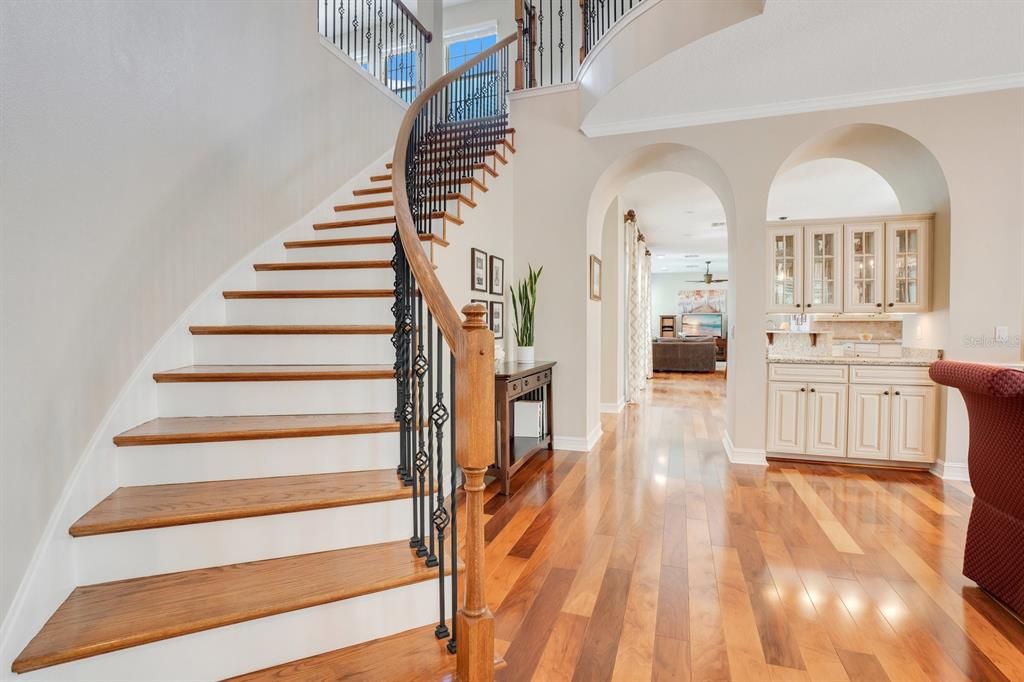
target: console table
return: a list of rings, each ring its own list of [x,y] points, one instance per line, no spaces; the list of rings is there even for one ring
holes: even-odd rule
[[[552,372],[555,362],[518,363],[514,362],[497,362],[495,372],[495,393],[496,439],[495,463],[490,467],[490,472],[500,479],[502,495],[509,495],[512,476],[538,451],[553,448],[553,431]],[[542,402],[542,428],[539,437],[515,436],[514,410],[513,403],[519,400],[533,400]]]

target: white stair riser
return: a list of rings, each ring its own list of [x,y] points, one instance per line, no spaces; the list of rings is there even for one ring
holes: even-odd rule
[[[390,237],[394,234],[396,227],[395,222],[383,223],[385,224],[362,226],[313,230],[295,240],[348,238],[363,237]],[[340,213],[333,217],[332,221],[354,220],[358,218],[345,213]],[[358,216],[362,218],[367,216]]]
[[[412,500],[400,499],[342,507],[125,532],[75,538],[74,545],[78,563],[80,584],[88,584],[337,549],[407,539],[411,534]]]
[[[393,243],[383,244],[352,244],[333,246],[294,248],[286,249],[286,257],[288,262],[313,262],[336,261],[373,260],[390,260],[395,252]]]
[[[380,412],[393,413],[396,405],[396,390],[394,380],[319,380],[315,381],[230,382],[168,383],[158,384],[158,413],[163,417],[234,415],[314,414]]]
[[[389,267],[382,268],[373,268],[322,270],[261,271],[255,273],[256,288],[273,290],[292,289],[381,289],[394,287],[394,271]]]
[[[395,353],[388,334],[361,334],[343,335],[339,334],[305,335],[254,334],[250,335],[198,335],[193,337],[195,364],[394,364]]]
[[[47,680],[58,682],[117,682],[218,680],[431,624],[438,620],[438,583],[435,579],[328,604],[276,615],[130,648],[21,675],[17,679],[29,682]],[[446,580],[445,595],[450,595],[450,577]],[[431,646],[435,640],[428,639],[423,646]]]
[[[312,325],[361,324],[393,324],[394,316],[390,309],[395,299],[377,297],[373,298],[301,298],[279,299],[227,299],[226,304],[226,319],[228,324],[281,325],[291,324]]]
[[[236,479],[396,468],[399,460],[399,436],[397,432],[334,436],[126,447],[117,448],[119,483],[124,486]]]

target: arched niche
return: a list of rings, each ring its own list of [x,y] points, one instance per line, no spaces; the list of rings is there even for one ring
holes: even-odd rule
[[[935,222],[932,243],[932,312],[908,316],[904,320],[904,345],[943,349],[948,343],[949,276],[950,256],[950,200],[946,178],[935,156],[917,139],[895,128],[871,123],[857,123],[833,129],[807,140],[791,152],[776,172],[769,194],[766,215],[768,219],[779,219],[780,193],[794,189],[781,190],[781,185],[801,177],[816,185],[816,192],[830,192],[838,201],[856,203],[845,188],[828,188],[828,179],[813,175],[815,170],[835,172],[834,179],[861,182],[874,193],[879,210],[885,206],[885,190],[882,182],[890,188],[898,206],[898,211],[870,211],[871,202],[864,202],[865,212],[856,212],[851,215],[901,213],[935,213]],[[789,218],[808,219],[851,216],[850,205],[838,208],[825,215],[814,214],[822,209],[819,200],[808,201],[804,211],[790,203],[786,209]]]

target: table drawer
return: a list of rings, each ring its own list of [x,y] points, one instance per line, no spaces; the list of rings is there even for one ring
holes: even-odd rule
[[[507,392],[507,397],[512,398],[537,389],[550,383],[551,379],[551,370],[545,370],[530,375],[509,381]]]
[[[769,363],[769,381],[802,382],[838,383],[847,383],[849,379],[849,365]]]
[[[933,384],[928,375],[929,367],[907,366],[855,365],[851,367],[851,383],[867,384],[900,385],[929,385]]]

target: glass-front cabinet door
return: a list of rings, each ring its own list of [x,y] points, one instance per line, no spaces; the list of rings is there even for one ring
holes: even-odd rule
[[[887,312],[914,312],[927,310],[928,303],[927,278],[927,262],[929,229],[930,223],[926,220],[886,222],[886,302],[884,307]]]
[[[802,258],[803,236],[803,229],[799,227],[789,228],[772,228],[768,232],[769,277],[768,288],[769,293],[768,312],[793,314],[803,312],[803,262]]]
[[[882,223],[845,224],[845,265],[844,312],[883,312],[883,271],[885,266],[883,260],[883,243],[884,231]]]
[[[809,313],[837,313],[842,311],[842,273],[843,229],[842,225],[817,225],[805,227],[805,262],[803,274],[804,284],[804,309]]]

